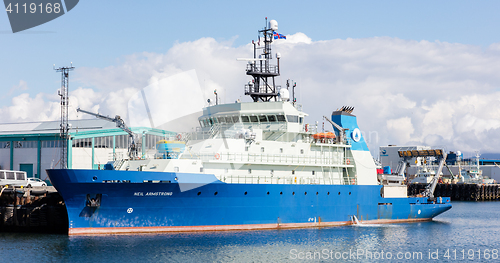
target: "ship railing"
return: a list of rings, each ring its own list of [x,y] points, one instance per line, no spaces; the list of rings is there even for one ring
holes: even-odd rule
[[[303,164],[324,165],[347,166],[353,166],[354,164],[352,157],[345,157],[340,154],[333,154],[329,156],[301,155],[279,154],[269,154],[247,153],[202,153],[187,155],[182,155],[181,159],[199,159],[203,161],[224,162],[262,163],[273,164],[281,164],[285,163],[290,164]]]
[[[302,111],[302,104],[301,104],[294,102],[293,101],[293,105],[298,111]]]
[[[316,184],[314,185],[320,184],[324,184],[328,185],[335,184],[331,178],[308,177],[296,176],[248,176],[232,175],[230,176],[222,176],[221,181],[228,183],[247,184]]]
[[[313,185],[357,185],[357,178],[353,177],[345,177],[341,180],[337,179],[335,180],[330,177],[315,177],[293,176],[262,176],[240,175],[231,175],[227,176],[221,176],[220,180],[225,183],[240,184],[290,184]]]
[[[261,63],[263,64],[257,63],[250,63],[252,64],[247,64],[247,65],[246,69],[247,73],[262,73],[279,74],[279,69],[277,65],[270,65],[266,63]]]
[[[270,93],[271,90],[272,92],[272,87],[267,85],[262,85],[258,86],[246,84],[245,87],[245,93],[246,95],[258,93],[265,93],[271,95],[278,95],[277,90],[281,87],[280,85],[276,85],[275,87],[276,89],[275,93]]]
[[[194,132],[189,133],[189,140],[202,140],[215,138],[219,138],[223,135],[224,138],[234,138],[238,139],[243,138],[240,130],[247,129],[262,129],[263,131],[267,131],[280,132],[280,138],[287,130],[287,123],[272,122],[274,123],[248,123],[226,124],[216,124],[206,129],[201,129]]]

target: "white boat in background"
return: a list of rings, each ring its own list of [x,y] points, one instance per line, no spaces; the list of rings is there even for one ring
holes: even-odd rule
[[[469,165],[469,167],[464,169],[460,169],[460,174],[461,182],[475,184],[492,184],[496,181],[485,176],[483,176],[483,172],[480,168],[479,159],[479,153],[477,153],[476,156],[476,161],[474,165]]]

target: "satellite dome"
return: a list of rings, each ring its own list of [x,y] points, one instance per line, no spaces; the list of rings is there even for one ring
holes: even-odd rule
[[[270,20],[269,23],[269,28],[273,30],[274,31],[278,30],[278,22],[275,20]]]
[[[279,93],[279,97],[280,96],[282,101],[288,101],[290,97],[289,92],[288,90],[283,88],[284,89],[280,89]]]

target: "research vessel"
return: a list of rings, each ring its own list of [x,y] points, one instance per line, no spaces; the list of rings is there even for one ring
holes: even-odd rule
[[[197,129],[157,142],[157,154],[152,158],[128,158],[108,163],[103,170],[69,169],[46,170],[52,183],[64,199],[68,213],[69,235],[195,231],[270,229],[333,226],[352,224],[354,218],[362,222],[379,223],[409,222],[429,220],[451,208],[450,198],[435,198],[430,190],[424,195],[408,197],[402,177],[389,175],[378,179],[375,164],[357,122],[353,107],[343,106],[324,117],[332,132],[327,132],[305,123],[306,114],[296,100],[294,93],[295,83],[290,80],[284,88],[275,84],[275,78],[280,76],[279,54],[272,55],[271,46],[274,39],[285,37],[277,33],[277,21],[271,20],[268,24],[266,18],[266,25],[260,32],[259,43],[253,41],[254,57],[246,60],[246,75],[253,77],[244,88],[245,95],[252,97],[252,102],[240,102],[212,105],[204,108]]]

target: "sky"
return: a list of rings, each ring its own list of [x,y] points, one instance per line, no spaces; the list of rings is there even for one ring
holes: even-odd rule
[[[297,100],[308,114],[306,123],[322,122],[321,117],[345,105],[354,106],[359,125],[373,154],[377,157],[379,145],[426,145],[445,148],[450,151],[475,152],[500,152],[500,37],[498,33],[500,2],[496,1],[212,1],[106,1],[84,0],[63,16],[39,26],[22,32],[12,33],[6,12],[0,12],[0,123],[58,120],[60,116],[58,91],[62,77],[52,68],[73,65],[76,69],[70,73],[70,119],[90,118],[75,111],[78,107],[111,116],[120,115],[132,124],[137,124],[134,109],[138,92],[149,89],[152,102],[156,98],[155,108],[171,115],[180,112],[191,114],[192,105],[206,103],[207,98],[214,100],[213,90],[217,89],[222,102],[249,101],[243,94],[243,87],[251,78],[245,75],[245,63],[235,59],[252,56],[251,40],[257,40],[259,30],[265,26],[265,17],[279,22],[278,32],[287,36],[287,40],[274,41],[273,51],[281,54],[281,74],[277,82],[283,86],[288,78],[297,82]],[[165,78],[177,85],[166,93],[154,93]],[[157,123],[166,120],[164,116],[156,119]]]

